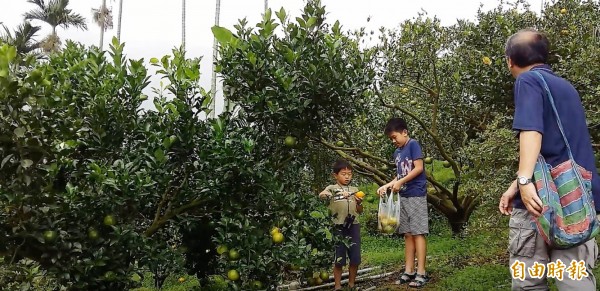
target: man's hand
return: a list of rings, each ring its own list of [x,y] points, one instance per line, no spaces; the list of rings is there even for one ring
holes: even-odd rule
[[[399,180],[395,182],[392,187],[392,191],[395,193],[399,192],[402,187],[402,185],[405,183],[401,180]]]
[[[525,206],[532,216],[536,217],[536,218],[540,216],[543,208],[543,204],[538,195],[535,187],[533,183],[528,184],[519,186],[519,191],[521,195],[522,200]]]
[[[384,185],[379,188],[378,188],[377,192],[380,197],[383,197],[386,193],[390,186],[390,184],[389,183]]]
[[[499,205],[499,209],[502,214],[507,215],[511,215],[512,213],[513,206],[512,205],[512,201],[516,195],[517,191],[516,183],[513,182],[509,188],[503,194],[500,199]]]

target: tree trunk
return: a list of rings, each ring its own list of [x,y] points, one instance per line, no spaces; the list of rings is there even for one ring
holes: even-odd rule
[[[99,47],[102,52],[103,49],[104,34],[106,27],[106,0],[103,0],[102,6],[100,12],[100,38]]]
[[[185,51],[186,47],[186,0],[182,0],[182,41],[181,45],[184,51]]]
[[[118,21],[117,32],[117,39],[120,43],[121,39],[121,32],[122,22],[123,0],[120,0],[119,9]]]
[[[268,9],[268,0],[265,0],[264,3],[264,11],[266,12]]]
[[[212,98],[211,103],[211,112],[210,114],[213,119],[216,115],[216,80],[217,76],[216,71],[216,65],[218,53],[218,43],[215,37],[213,43],[213,58],[212,71],[211,90],[211,94]],[[215,21],[215,26],[219,26],[220,10],[220,0],[216,0]],[[226,110],[229,110],[229,105],[227,101],[225,105]]]

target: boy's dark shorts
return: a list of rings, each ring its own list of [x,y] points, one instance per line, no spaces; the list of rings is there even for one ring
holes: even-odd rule
[[[360,265],[361,261],[361,253],[360,246],[361,242],[360,233],[360,224],[352,224],[351,228],[344,228],[340,225],[336,225],[334,229],[335,235],[339,235],[343,237],[348,237],[351,242],[350,246],[348,247],[342,242],[338,243],[335,248],[334,265],[340,267],[346,265],[346,256],[349,256],[350,265]]]

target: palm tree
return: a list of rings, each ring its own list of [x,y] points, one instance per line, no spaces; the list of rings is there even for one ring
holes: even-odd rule
[[[218,53],[218,43],[215,37],[213,43],[213,60],[212,69],[211,92],[212,97],[211,106],[211,111],[210,115],[214,118],[216,115],[215,111],[216,109],[216,64]],[[215,22],[215,26],[219,26],[220,10],[220,0],[216,0]],[[225,110],[229,110],[229,104],[225,104]]]
[[[17,51],[17,53],[22,55],[31,53],[35,53],[36,50],[40,48],[40,43],[34,39],[35,35],[42,29],[38,26],[32,26],[30,22],[26,21],[17,27],[14,31],[14,35],[6,26],[2,25],[5,31],[5,33],[0,37],[0,41],[8,44],[15,47]]]
[[[120,0],[119,3],[119,12],[118,16],[117,33],[117,39],[120,43],[121,37],[121,27],[122,22],[123,0]]]
[[[60,44],[60,39],[57,34],[56,29],[59,26],[66,29],[72,26],[81,29],[87,29],[86,19],[82,15],[75,13],[70,9],[67,8],[70,0],[50,0],[47,4],[45,0],[28,0],[28,2],[36,5],[37,7],[33,10],[24,14],[25,20],[38,20],[49,24],[52,28],[51,34],[43,41],[42,46],[46,51],[52,51],[57,50]]]
[[[100,38],[99,47],[101,51],[103,48],[104,36],[104,32],[109,29],[113,29],[113,20],[112,9],[106,6],[106,0],[103,0],[102,6],[98,9],[92,9],[93,17],[93,21],[99,25],[100,29]]]
[[[186,0],[182,0],[182,41],[181,45],[183,49],[184,51],[186,47]]]

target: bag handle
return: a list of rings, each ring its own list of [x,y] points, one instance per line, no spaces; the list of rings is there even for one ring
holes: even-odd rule
[[[574,158],[568,141],[555,105],[553,97],[551,93],[548,85],[545,79],[541,73],[535,70],[531,71],[538,75],[542,82],[545,90],[546,91],[555,116],[557,121],[558,126],[566,146],[568,154],[570,160],[579,183],[585,190],[583,179],[579,170],[576,162]]]
[[[567,148],[568,154],[570,160],[574,161],[573,155],[568,141],[565,133],[558,113],[554,102],[554,99],[549,88],[548,84],[547,84],[545,79],[542,74],[534,70],[532,70],[541,80],[543,84],[543,86],[546,92],[550,103],[557,121],[558,126],[562,136]]]

